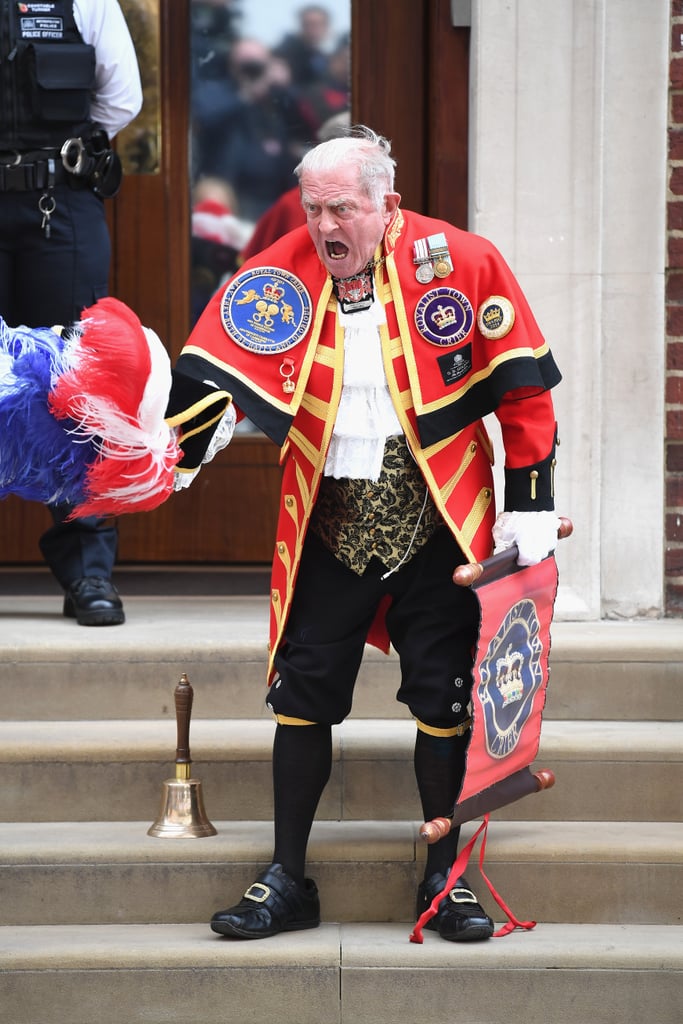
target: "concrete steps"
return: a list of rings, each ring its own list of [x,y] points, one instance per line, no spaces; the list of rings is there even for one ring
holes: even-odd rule
[[[454,946],[427,932],[420,947],[409,942],[406,924],[325,924],[313,931],[284,934],[263,942],[236,942],[213,935],[203,923],[181,925],[56,926],[0,927],[0,1005],[8,1009],[10,1024],[47,1024],[51,1021],[68,1021],[72,1024],[120,1024],[124,1022],[172,1022],[176,1024],[272,1024],[273,1020],[308,1024],[393,1024],[425,1020],[437,1024],[526,1021],[536,1024],[645,1024],[680,1024],[681,930],[670,926],[648,926],[540,924],[535,930],[486,943]]]
[[[164,779],[175,774],[175,722],[137,720],[0,722],[0,821],[155,820]],[[683,752],[679,722],[545,721],[537,765],[554,769],[556,786],[532,799],[522,800],[497,811],[496,818],[556,820],[645,820],[674,821],[683,819]],[[352,719],[334,729],[334,768],[317,817],[324,819],[361,820],[413,818],[419,805],[412,764],[415,729],[411,721]],[[191,745],[194,775],[201,780],[207,813],[226,820],[272,819],[271,752],[274,727],[271,718],[254,720],[192,720]]]
[[[89,822],[5,823],[0,840],[0,866],[7,888],[2,901],[2,924],[185,923],[209,919],[214,911],[234,902],[270,860],[272,832],[271,822],[214,822],[218,835],[201,839],[160,839],[147,836],[148,822]],[[517,917],[561,923],[683,924],[680,851],[683,847],[683,823],[493,821],[489,829],[485,871]],[[315,822],[309,846],[308,871],[318,884],[324,921],[411,922],[425,853],[416,822]],[[476,855],[468,875],[491,916],[504,921],[478,876]],[[463,840],[475,830],[470,824],[463,829]]]
[[[174,717],[173,690],[181,674],[187,672],[195,692],[194,718],[267,718],[264,710],[268,605],[263,597],[127,599],[124,629],[86,629],[61,617],[61,605],[52,598],[23,596],[15,599],[0,596],[0,647],[6,668],[0,677],[0,706],[3,720],[93,720],[127,718],[158,719]],[[683,646],[680,620],[642,620],[593,623],[557,621],[552,628],[551,675],[545,719],[680,721],[683,716]],[[353,717],[406,719],[406,709],[393,700],[399,681],[397,659],[368,647],[356,689]]]
[[[318,929],[245,944],[217,937],[207,927],[212,912],[233,903],[271,856],[270,752],[273,724],[263,705],[268,601],[263,598],[127,598],[125,628],[85,629],[64,620],[54,597],[0,597],[0,773],[0,1007],[7,1024],[199,1024],[230,1020],[240,1024],[390,1024],[421,1020],[490,1024],[522,1018],[530,1024],[680,1024],[682,1003],[683,925],[681,918],[683,641],[680,621],[554,623],[550,683],[538,764],[555,770],[556,787],[496,812],[489,828],[485,871],[515,914],[539,921],[535,929],[463,948],[427,932],[423,946],[410,943],[414,894],[427,850],[418,835],[418,804],[411,764],[414,727],[393,697],[398,685],[398,662],[368,648],[357,689],[354,715],[335,731],[334,770],[310,840],[309,872],[319,884],[324,924]],[[201,778],[206,809],[219,834],[205,839],[155,839],[146,831],[159,812],[163,779],[173,777],[176,739],[173,690],[184,671],[194,687],[191,745],[194,777]],[[480,878],[475,857],[467,875],[497,923],[505,919]]]

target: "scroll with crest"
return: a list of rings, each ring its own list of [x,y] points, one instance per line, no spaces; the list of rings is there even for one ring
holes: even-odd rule
[[[467,769],[456,807],[459,817],[475,808],[471,801],[507,779],[517,780],[517,773],[529,767],[538,753],[542,715],[545,706],[550,645],[550,629],[557,589],[558,576],[555,558],[551,555],[536,565],[521,569],[515,564],[510,572],[497,580],[472,585],[480,605],[480,625],[472,689],[473,728],[467,756]],[[503,805],[495,798],[504,796],[514,798],[514,785],[490,793],[492,806],[485,808],[486,798],[479,800],[480,810],[491,810]],[[533,784],[534,789],[547,787]]]

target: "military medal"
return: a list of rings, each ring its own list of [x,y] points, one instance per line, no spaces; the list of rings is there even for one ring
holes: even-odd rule
[[[427,244],[430,258],[433,264],[435,274],[438,278],[442,279],[450,275],[453,270],[453,266],[445,235],[443,232],[428,237]]]
[[[428,284],[434,279],[434,270],[427,247],[427,242],[425,238],[417,240],[414,244],[414,253],[413,262],[417,264],[417,268],[415,274],[417,281],[422,284]]]
[[[426,262],[419,265],[416,271],[415,275],[418,282],[425,285],[430,283],[433,280],[435,271],[430,262]]]

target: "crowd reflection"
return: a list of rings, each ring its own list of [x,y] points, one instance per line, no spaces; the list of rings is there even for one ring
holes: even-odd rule
[[[316,4],[292,5],[291,27],[274,46],[241,31],[243,0],[193,0],[191,7],[192,97],[192,313],[195,321],[214,292],[238,268],[245,257],[304,220],[294,190],[293,170],[306,150],[321,136],[321,129],[344,119],[348,124],[350,59],[349,33],[335,33],[333,15],[335,3],[349,0],[330,0],[330,6]]]

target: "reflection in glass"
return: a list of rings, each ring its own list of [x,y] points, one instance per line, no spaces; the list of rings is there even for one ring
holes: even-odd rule
[[[247,255],[259,250],[304,220],[295,190],[293,170],[307,148],[329,132],[330,118],[348,120],[350,105],[350,0],[328,0],[321,4],[302,4],[301,0],[191,0],[191,88],[192,316],[195,321],[214,292],[239,266]]]
[[[130,125],[119,133],[116,140],[116,146],[125,174],[155,174],[159,172],[159,158],[161,141],[159,50],[159,0],[120,0],[120,5],[125,17],[137,54],[143,92],[143,104],[141,112]]]

